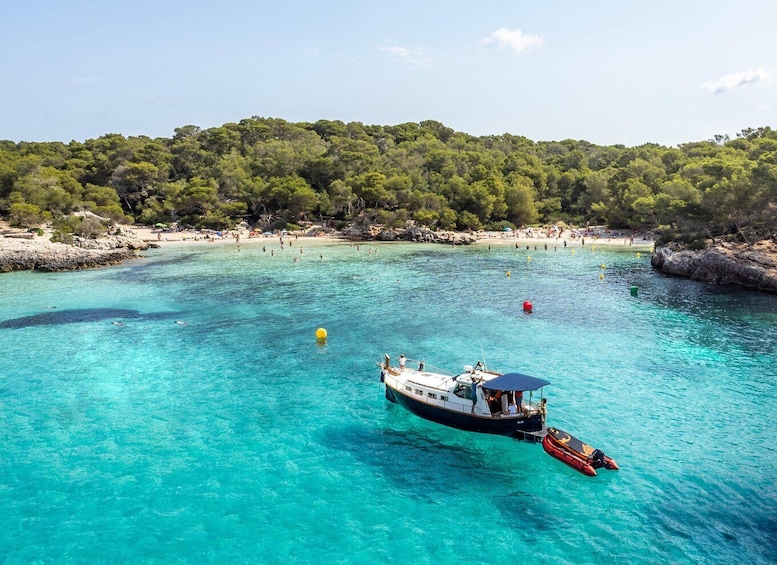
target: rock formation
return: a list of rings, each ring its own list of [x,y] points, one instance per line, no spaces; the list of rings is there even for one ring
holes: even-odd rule
[[[418,227],[389,229],[379,225],[370,225],[362,226],[352,225],[342,231],[342,235],[347,238],[365,240],[392,241],[410,241],[462,245],[467,245],[477,241],[477,236],[466,233],[443,231],[435,231]]]
[[[0,272],[7,272],[19,270],[62,271],[112,265],[137,256],[137,252],[148,248],[149,244],[141,240],[124,236],[109,236],[94,240],[76,238],[73,245],[52,242],[42,238],[23,238],[16,234],[6,234],[0,238]]]
[[[652,266],[666,274],[685,277],[695,280],[717,284],[730,284],[772,292],[777,292],[777,242],[765,240],[753,245],[734,243],[717,243],[699,251],[688,250],[675,243],[655,248],[651,258]]]

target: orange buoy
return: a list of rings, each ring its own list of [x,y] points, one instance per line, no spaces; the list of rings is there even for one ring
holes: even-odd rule
[[[533,309],[533,303],[527,300],[523,302],[523,311],[526,313],[532,313]]]

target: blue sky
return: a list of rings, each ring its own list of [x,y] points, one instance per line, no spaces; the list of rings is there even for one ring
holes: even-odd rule
[[[192,124],[206,128],[255,116],[282,118],[294,122],[327,119],[388,125],[432,119],[473,135],[510,133],[538,140],[584,139],[599,144],[639,145],[650,141],[670,146],[761,126],[777,127],[777,6],[773,0],[715,1],[459,1],[229,1],[4,1],[0,36],[0,138],[16,141],[85,140],[109,133],[171,137],[176,127]]]

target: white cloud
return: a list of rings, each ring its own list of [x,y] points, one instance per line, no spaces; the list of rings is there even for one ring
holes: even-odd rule
[[[389,53],[412,66],[424,68],[430,68],[432,61],[431,57],[426,51],[419,49],[410,49],[398,46],[383,46],[379,48],[385,52]]]
[[[500,49],[508,48],[517,53],[521,52],[532,47],[537,47],[543,45],[544,41],[539,35],[531,34],[524,34],[520,29],[510,30],[506,28],[499,28],[487,37],[481,40],[481,44],[497,44]]]
[[[759,68],[757,69],[751,69],[736,73],[728,74],[713,82],[704,82],[701,86],[707,90],[715,94],[721,94],[727,91],[758,84],[764,84],[773,82],[775,78],[774,71]]]

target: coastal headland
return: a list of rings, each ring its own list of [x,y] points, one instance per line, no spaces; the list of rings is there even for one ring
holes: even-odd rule
[[[743,243],[721,242],[713,244],[702,250],[688,250],[677,244],[670,244],[656,247],[651,257],[651,265],[662,273],[714,284],[727,284],[777,293],[777,240],[763,240],[752,245]]]

